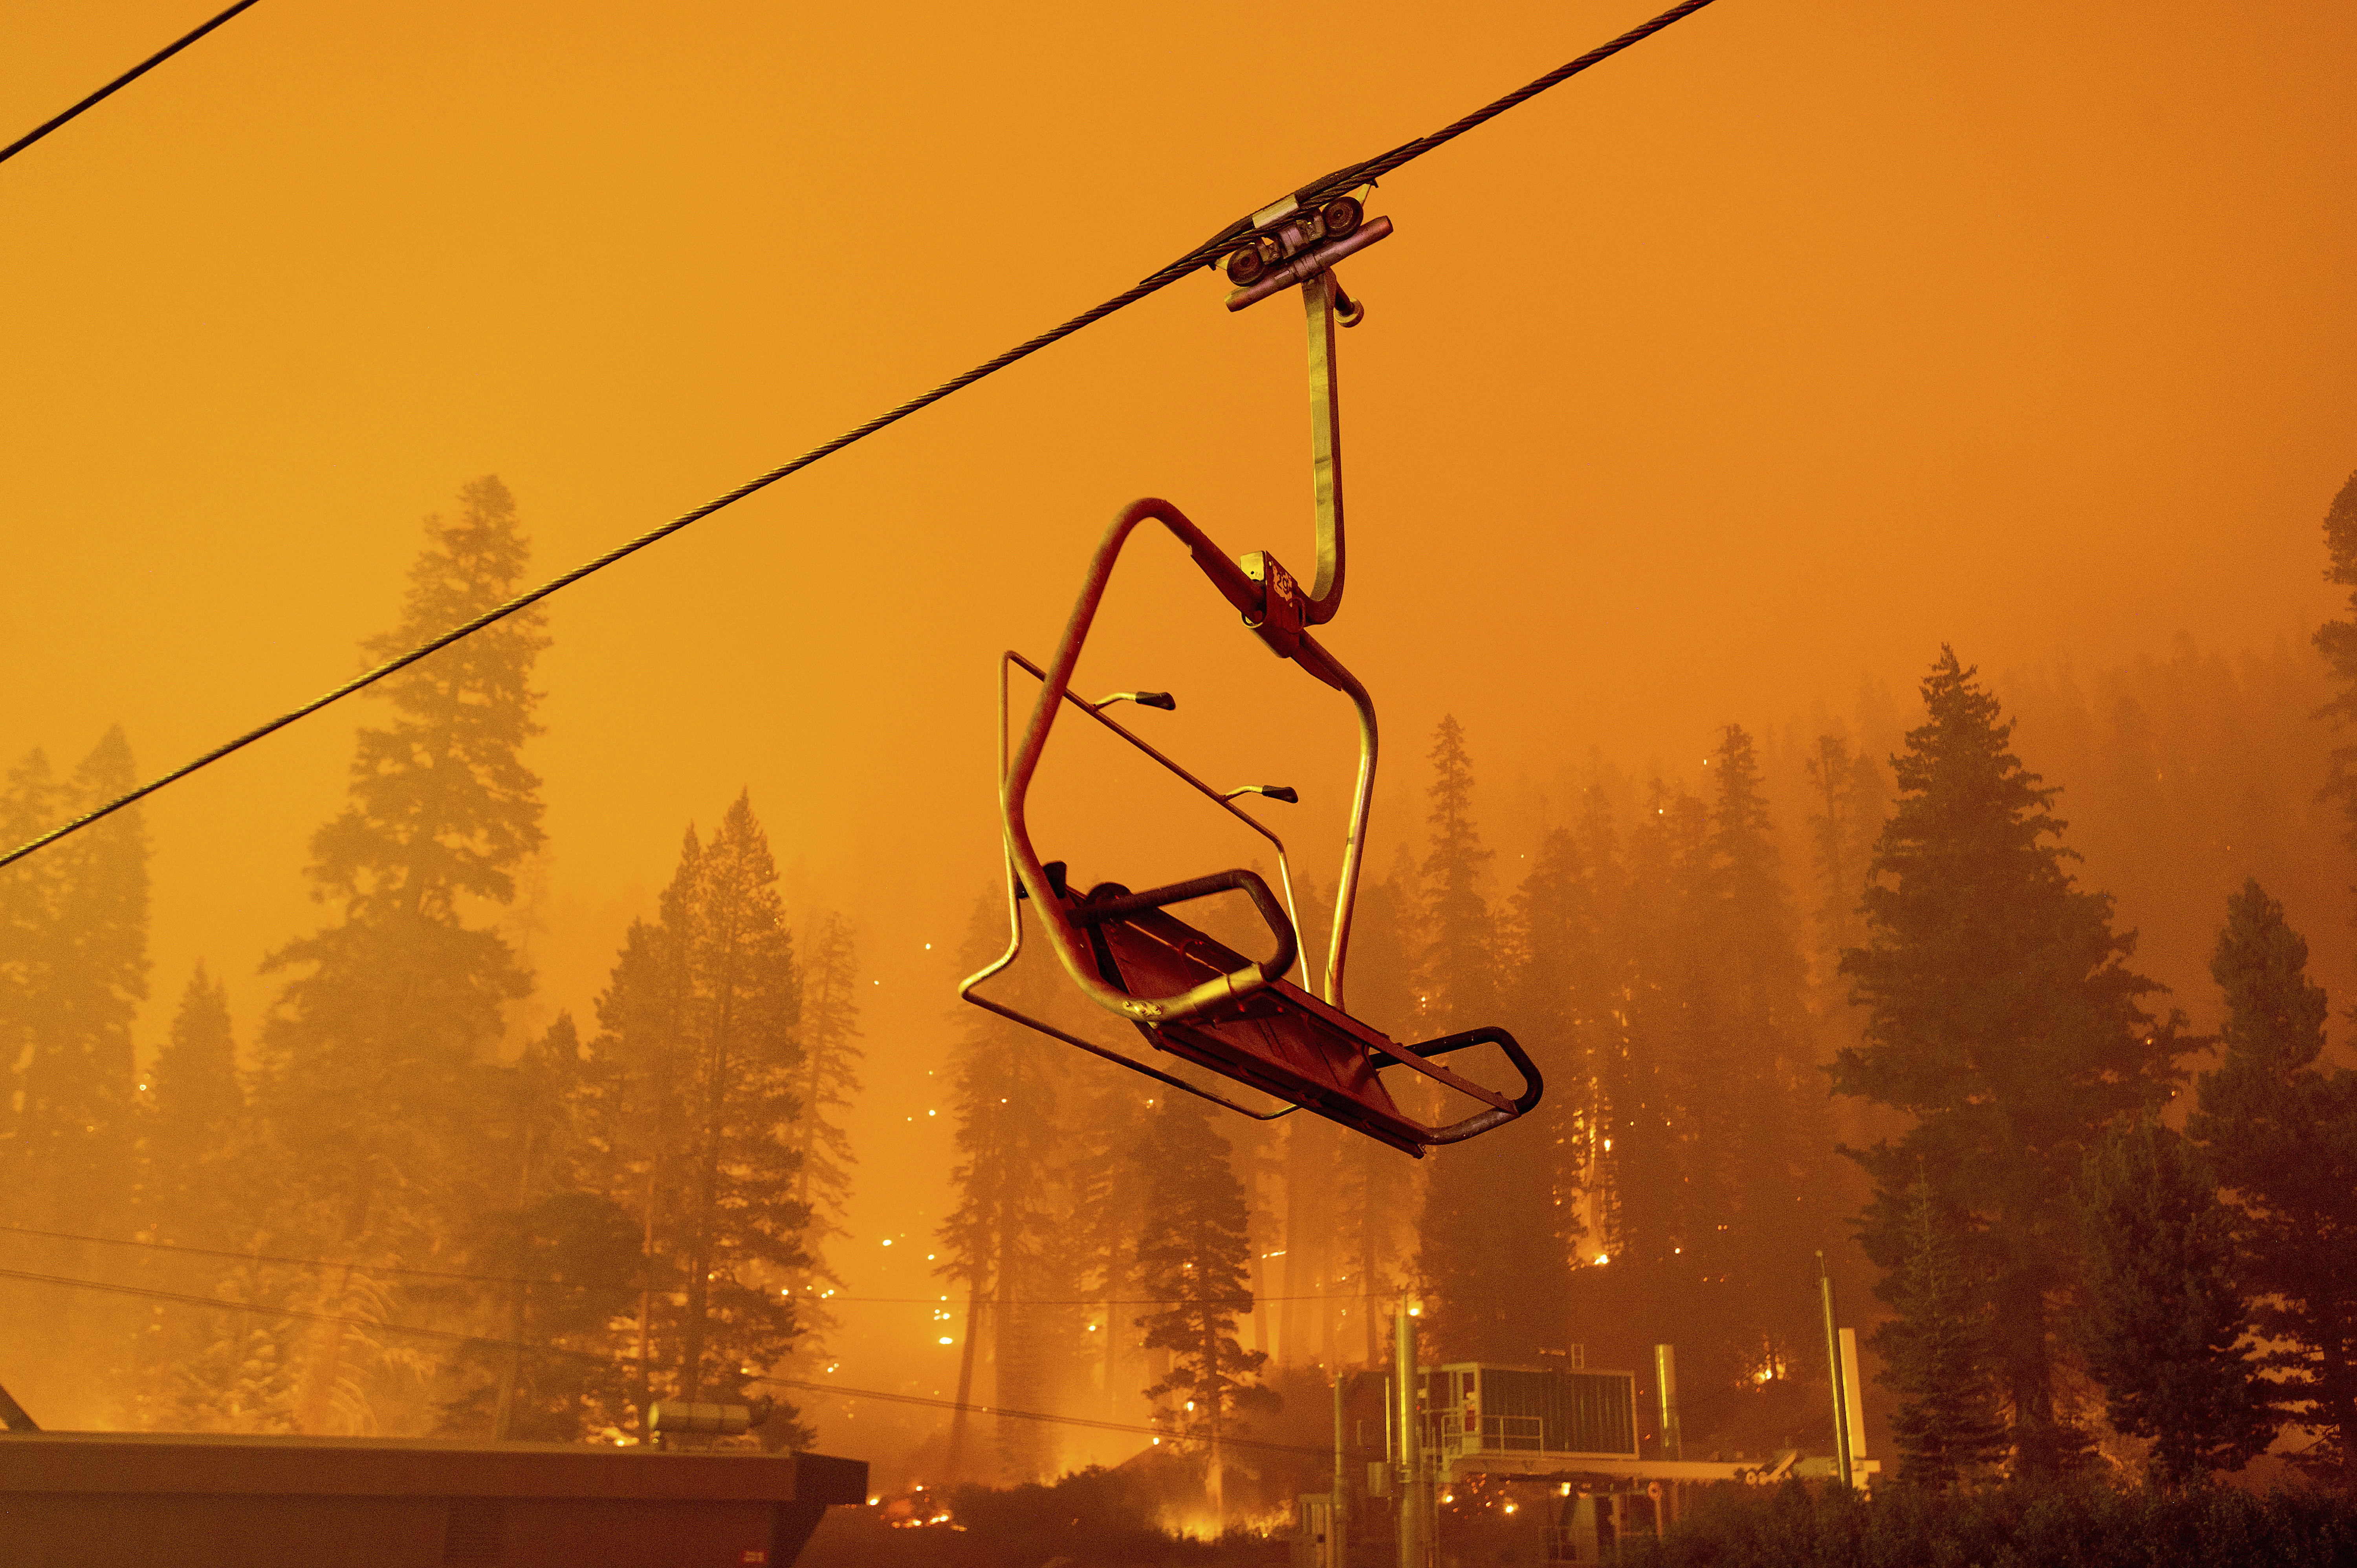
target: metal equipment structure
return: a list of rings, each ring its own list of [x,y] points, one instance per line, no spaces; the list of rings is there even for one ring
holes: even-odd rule
[[[1543,1475],[1587,1462],[1631,1463],[1639,1457],[1634,1374],[1623,1371],[1574,1371],[1453,1362],[1420,1369],[1426,1447],[1448,1479],[1462,1463],[1469,1473],[1515,1474],[1523,1467]]]
[[[1394,1497],[1394,1552],[1398,1568],[1432,1568],[1443,1517],[1437,1504],[1459,1487],[1480,1480],[1543,1487],[1544,1503],[1524,1496],[1524,1504],[1543,1524],[1531,1563],[1597,1563],[1631,1535],[1655,1535],[1678,1520],[1688,1487],[1716,1484],[1770,1485],[1792,1476],[1827,1482],[1839,1477],[1839,1459],[1786,1450],[1762,1460],[1684,1459],[1675,1453],[1676,1394],[1661,1380],[1675,1362],[1672,1346],[1655,1346],[1654,1371],[1661,1424],[1644,1442],[1638,1373],[1464,1362],[1416,1365],[1412,1311],[1397,1318],[1392,1422],[1404,1439],[1389,1442],[1380,1492],[1371,1484],[1368,1495]],[[1339,1500],[1302,1498],[1301,1568],[1340,1568],[1340,1556],[1318,1556],[1311,1526],[1324,1527],[1338,1541],[1346,1509]],[[1881,1466],[1859,1455],[1850,1462],[1854,1485],[1867,1486]]]
[[[1007,872],[1009,944],[999,958],[960,985],[963,999],[1172,1086],[1263,1121],[1304,1108],[1413,1155],[1494,1129],[1532,1111],[1544,1092],[1541,1075],[1509,1031],[1491,1026],[1405,1047],[1345,1011],[1344,981],[1352,914],[1363,855],[1377,760],[1377,719],[1367,690],[1312,633],[1339,612],[1346,566],[1335,329],[1362,321],[1365,310],[1340,288],[1334,263],[1393,232],[1389,218],[1367,218],[1359,197],[1343,194],[1306,209],[1291,196],[1255,214],[1224,256],[1231,312],[1298,285],[1307,307],[1316,529],[1315,575],[1308,587],[1265,550],[1232,560],[1173,504],[1151,498],[1124,507],[1102,538],[1054,655],[1045,669],[1010,651],[1000,661],[1000,800]],[[1322,983],[1317,993],[1284,979],[1298,958],[1300,937],[1285,848],[1277,835],[1234,803],[1242,794],[1290,801],[1295,792],[1276,786],[1217,790],[1103,712],[1121,700],[1169,709],[1168,693],[1120,693],[1092,703],[1071,691],[1073,672],[1120,553],[1135,531],[1149,520],[1167,530],[1269,650],[1352,701],[1359,724],[1360,765]],[[1061,862],[1042,862],[1026,819],[1028,793],[1057,717],[1067,704],[1080,709],[1275,845],[1284,900],[1254,871],[1234,869],[1137,893],[1111,881],[1078,892]],[[1134,1026],[1152,1047],[1285,1102],[1263,1112],[977,993],[975,988],[1013,963],[1022,948],[1024,902],[1037,910],[1058,961],[1088,1000]],[[1244,893],[1268,929],[1275,951],[1251,960],[1169,914],[1169,907],[1222,892]],[[1402,1066],[1475,1101],[1481,1108],[1456,1122],[1429,1126],[1405,1113],[1378,1075]],[[1440,1067],[1434,1058],[1485,1043],[1498,1045],[1524,1080],[1512,1097]],[[1009,747],[1007,674],[1017,664],[1042,682],[1020,737]]]

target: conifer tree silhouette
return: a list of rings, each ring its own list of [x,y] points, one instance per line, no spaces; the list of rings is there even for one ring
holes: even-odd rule
[[[1998,703],[1947,649],[1922,684],[1928,714],[1897,761],[1900,799],[1881,836],[1865,903],[1868,944],[1846,952],[1842,967],[1867,1011],[1864,1044],[1839,1053],[1835,1087],[1906,1113],[1913,1122],[1902,1136],[1853,1153],[1875,1184],[1858,1231],[1869,1258],[1886,1273],[1879,1294],[1895,1303],[1900,1292],[1918,1181],[1932,1190],[1926,1212],[1945,1224],[1991,1324],[1990,1347],[2016,1469],[2038,1477],[2070,1468],[2087,1440],[2058,1397],[2058,1366],[2070,1350],[2062,1304],[2079,1279],[2079,1247],[2069,1189],[2088,1151],[2114,1119],[2157,1105],[2169,1093],[2179,1018],[2158,1019],[2141,1004],[2161,987],[2126,967],[2136,939],[2112,930],[2109,897],[2074,885],[2048,788],[2012,754]],[[1909,1384],[1906,1396],[1921,1405],[1934,1391]]]

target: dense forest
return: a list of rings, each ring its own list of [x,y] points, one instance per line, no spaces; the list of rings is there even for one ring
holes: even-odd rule
[[[1216,1112],[973,1008],[950,1018],[941,1063],[957,1151],[934,1246],[943,1343],[958,1344],[956,1401],[1134,1427],[1188,1460],[1213,1519],[1303,1487],[1252,1439],[1320,1440],[1330,1380],[1385,1359],[1391,1312],[1419,1298],[1426,1359],[1646,1368],[1654,1343],[1676,1345],[1687,1456],[1825,1444],[1819,1256],[1870,1348],[1897,1477],[1935,1491],[2107,1467],[2176,1489],[2274,1448],[2319,1480],[2357,1485],[2357,1077],[2327,1053],[2328,999],[2292,908],[2352,911],[2336,832],[2357,848],[2357,608],[2301,650],[2227,660],[2190,641],[2123,670],[1993,678],[1941,647],[1910,711],[1869,688],[1852,717],[1722,727],[1698,779],[1587,757],[1545,787],[1479,780],[1480,736],[1442,716],[1423,758],[1424,820],[1360,895],[1353,1009],[1403,1040],[1505,1022],[1544,1068],[1549,1091],[1534,1121],[1414,1162],[1302,1116],[1262,1123]],[[621,932],[594,1011],[511,1041],[507,1020],[536,984],[503,919],[544,838],[533,669],[549,635],[522,614],[394,679],[304,870],[321,918],[267,958],[275,1001],[243,1030],[203,967],[150,998],[147,840],[135,808],[0,875],[0,1309],[45,1369],[5,1380],[129,1428],[640,1441],[654,1400],[770,1401],[766,1445],[812,1443],[797,1404],[843,1329],[838,1241],[859,1174],[848,1124],[869,1058],[909,1075],[935,1043],[863,1040],[857,932],[838,911],[786,905],[769,831],[744,793],[684,830],[656,906]],[[485,478],[427,527],[389,651],[504,600],[522,579],[528,549],[512,497]],[[1046,1482],[1082,1456],[1077,1429],[958,1410],[904,1463],[940,1484]],[[129,740],[113,730],[70,772],[31,750],[6,775],[0,834],[13,843],[134,782]],[[2357,478],[2326,517],[2331,575],[2357,594]],[[979,891],[963,957],[978,970],[1004,943],[1004,895]],[[172,1008],[167,1043],[141,1064],[133,1028],[144,1004]],[[1050,971],[1010,972],[1011,999],[1055,1013]]]
[[[500,1053],[505,1011],[534,988],[500,920],[543,837],[540,783],[522,757],[537,727],[532,668],[548,640],[536,617],[520,614],[388,685],[390,722],[360,732],[346,807],[315,832],[306,873],[325,918],[267,957],[278,996],[241,1052],[220,982],[199,967],[181,989],[167,1044],[137,1072],[129,1031],[146,986],[146,843],[135,808],[1,880],[0,1060],[8,1069],[0,1217],[8,1229],[10,1343],[45,1348],[14,1384],[117,1424],[164,1430],[448,1434],[513,1438],[638,1440],[652,1401],[758,1399],[760,1377],[792,1374],[823,1353],[828,1240],[852,1178],[840,1112],[860,1088],[856,940],[828,911],[786,911],[764,826],[741,795],[704,832],[689,825],[657,911],[625,932],[591,1022],[563,1014],[511,1056]],[[495,478],[466,486],[456,518],[429,520],[398,625],[369,648],[395,650],[511,596],[528,559],[512,498]],[[62,780],[36,750],[12,770],[0,816],[16,837],[132,783],[130,748],[114,732]],[[772,1446],[807,1443],[790,1402],[780,1401],[762,1436]]]

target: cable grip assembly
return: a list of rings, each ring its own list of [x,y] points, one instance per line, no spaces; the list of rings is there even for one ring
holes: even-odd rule
[[[1234,288],[1225,302],[1232,313],[1291,287],[1300,286],[1306,308],[1317,560],[1314,580],[1305,590],[1272,554],[1262,551],[1241,558],[1244,573],[1262,590],[1259,614],[1247,613],[1247,624],[1281,657],[1293,658],[1303,629],[1325,624],[1338,613],[1346,573],[1336,328],[1354,327],[1365,318],[1364,306],[1344,292],[1334,266],[1340,259],[1390,236],[1394,228],[1389,217],[1366,218],[1361,199],[1343,194],[1308,208],[1290,196],[1253,215],[1250,227],[1222,263]]]

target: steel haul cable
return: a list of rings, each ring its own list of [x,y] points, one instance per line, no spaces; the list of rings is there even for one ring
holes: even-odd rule
[[[374,668],[0,856],[4,867],[414,663],[912,414],[1161,289],[1222,256],[1232,242],[1252,227],[1250,218],[1238,220],[1208,241],[1119,295],[826,442]],[[1684,2],[1437,132],[1316,180],[1295,193],[1305,204],[1378,178],[1711,4],[1711,0]]]
[[[0,150],[0,163],[23,151],[259,2],[256,0],[240,0],[168,46]]]

